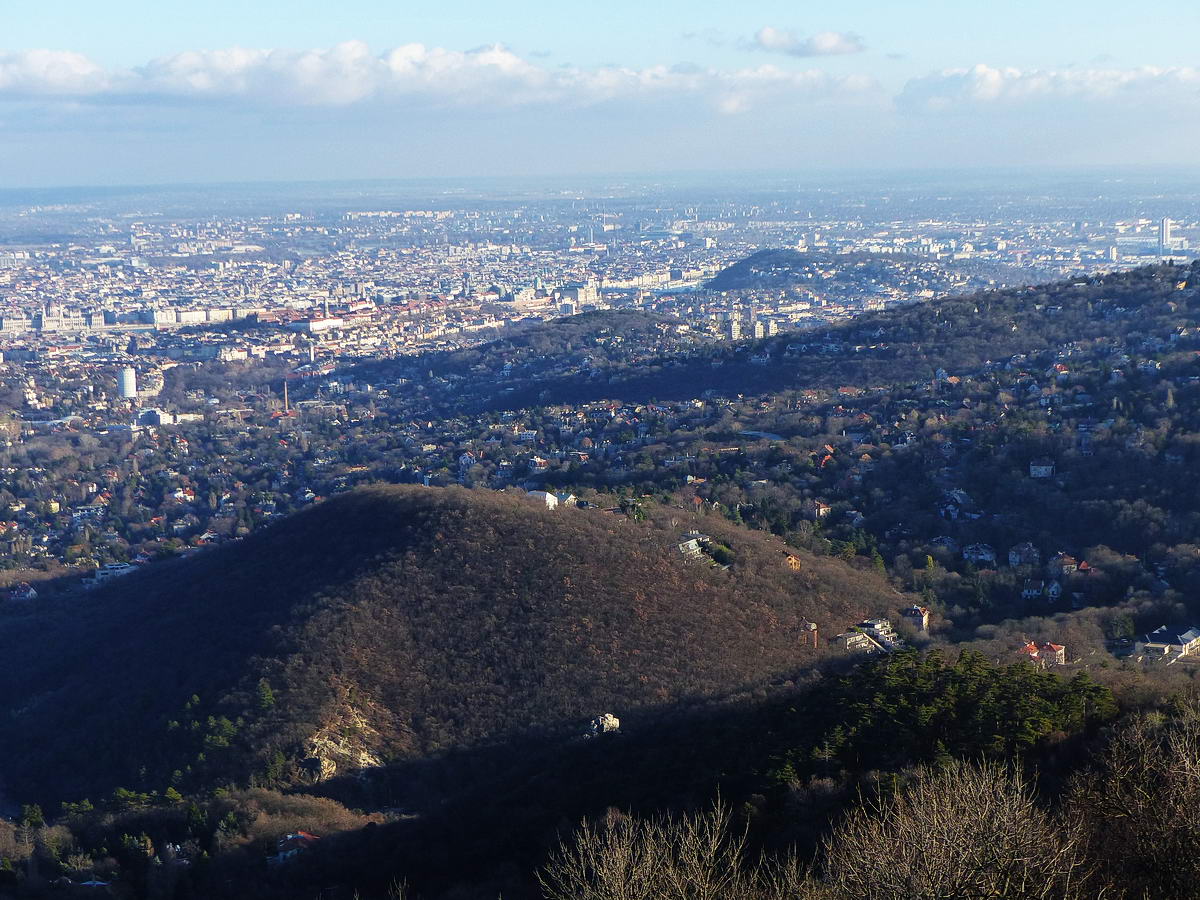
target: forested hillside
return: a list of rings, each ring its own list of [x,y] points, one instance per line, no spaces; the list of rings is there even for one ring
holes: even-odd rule
[[[727,693],[811,666],[815,653],[802,647],[804,618],[832,629],[895,606],[902,599],[877,574],[795,552],[801,570],[793,571],[779,540],[713,519],[709,532],[729,569],[719,569],[709,555],[688,561],[676,546],[696,517],[664,513],[643,521],[596,509],[545,510],[522,496],[382,486],[338,497],[235,545],[147,571],[85,596],[10,618],[0,639],[4,661],[5,783],[21,799],[76,799],[122,787],[139,790],[187,789],[220,782],[307,783],[361,767],[532,734],[556,740],[582,733],[589,718],[611,710],[636,720],[639,713]],[[41,748],[36,756],[19,752],[32,742]]]
[[[729,345],[711,345],[679,354],[660,355],[606,368],[602,378],[557,373],[533,367],[527,380],[514,377],[501,392],[481,381],[476,392],[472,378],[457,387],[460,397],[474,407],[480,395],[499,408],[617,398],[633,403],[691,397],[708,390],[729,396],[805,387],[878,386],[931,380],[939,368],[949,372],[972,371],[992,362],[1057,347],[1111,341],[1131,332],[1171,332],[1192,324],[1200,268],[1165,265],[1043,285],[983,291],[864,314],[846,324]]]

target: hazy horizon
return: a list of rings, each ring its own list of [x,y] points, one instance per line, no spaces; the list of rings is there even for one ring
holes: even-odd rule
[[[758,188],[775,190],[787,182],[803,189],[837,190],[847,188],[882,190],[903,190],[919,186],[1028,190],[1052,186],[1060,190],[1075,185],[1147,188],[1160,183],[1169,188],[1191,184],[1200,187],[1200,163],[1168,166],[1104,165],[1054,166],[1050,165],[950,167],[810,167],[804,170],[766,169],[656,169],[612,171],[554,171],[500,174],[452,173],[431,175],[289,178],[215,178],[194,180],[58,182],[16,185],[0,184],[0,196],[55,191],[118,192],[252,187],[268,189],[403,186],[426,186],[440,189],[448,195],[470,188],[522,186],[555,193],[569,192],[575,187],[619,187],[624,181],[642,188],[654,184],[673,188]]]
[[[542,2],[503,10],[472,2],[451,13],[356,0],[337,5],[267,2],[246,7],[224,0],[164,15],[144,0],[120,0],[104,8],[33,8],[8,21],[0,46],[0,185],[7,187],[363,178],[582,175],[691,169],[711,171],[1039,166],[1189,165],[1200,128],[1200,74],[1184,43],[1162,41],[1163,22],[1176,29],[1199,17],[1181,0],[1161,4],[1152,18],[1127,5],[1066,0],[1051,7],[1021,0],[996,11],[932,0],[900,6],[872,0],[849,9],[766,0],[733,9],[703,9],[672,0],[649,7],[619,1],[590,16]]]

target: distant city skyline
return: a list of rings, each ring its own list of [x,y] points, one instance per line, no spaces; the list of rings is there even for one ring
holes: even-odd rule
[[[144,2],[36,7],[8,17],[0,48],[0,188],[76,184],[138,184],[249,180],[589,174],[635,172],[977,167],[1192,166],[1200,124],[1200,71],[1185,41],[1162,39],[1200,21],[1193,5],[1175,0],[1147,10],[1109,2],[1008,3],[1000,10],[945,2],[826,4],[767,1],[709,9],[670,0],[653,4],[611,3],[590,15],[559,4],[457,4],[450,8],[351,0],[333,6],[308,2],[239,4],[218,0],[170,12]]]

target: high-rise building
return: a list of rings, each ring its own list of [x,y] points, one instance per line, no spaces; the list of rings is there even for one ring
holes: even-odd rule
[[[119,378],[119,394],[122,399],[132,400],[137,398],[137,378],[135,369],[131,367],[125,367],[120,371]]]
[[[727,334],[728,339],[734,341],[741,339],[741,324],[739,320],[735,318],[731,318],[726,324]]]
[[[1170,218],[1165,217],[1160,220],[1158,241],[1160,254],[1166,253],[1172,249],[1173,242],[1172,235],[1172,222]]]

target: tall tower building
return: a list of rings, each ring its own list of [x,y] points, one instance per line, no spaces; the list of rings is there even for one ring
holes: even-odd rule
[[[135,369],[131,367],[124,367],[119,374],[119,394],[122,399],[131,400],[137,398],[137,378]]]
[[[1172,249],[1173,238],[1172,237],[1172,222],[1170,218],[1165,217],[1160,220],[1159,227],[1159,250],[1160,254],[1164,254]]]

